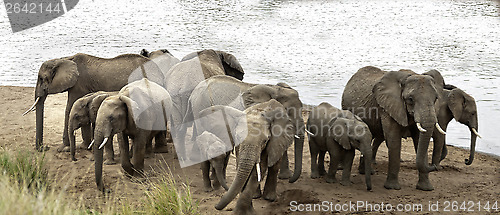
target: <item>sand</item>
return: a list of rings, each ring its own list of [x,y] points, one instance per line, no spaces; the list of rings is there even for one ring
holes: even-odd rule
[[[450,146],[448,157],[442,162],[443,170],[430,173],[430,179],[435,191],[420,191],[415,188],[418,178],[418,173],[415,163],[415,154],[410,140],[403,140],[401,169],[399,175],[402,190],[388,190],[383,187],[387,171],[387,148],[382,143],[374,168],[377,172],[372,176],[373,191],[367,192],[363,175],[357,174],[359,152],[356,153],[351,179],[353,183],[351,186],[343,186],[338,183],[330,184],[326,183],[324,178],[310,179],[310,160],[309,147],[306,140],[304,148],[302,175],[296,183],[290,183],[286,180],[280,180],[278,186],[278,200],[274,203],[259,198],[253,201],[254,207],[259,214],[295,214],[294,210],[316,210],[316,212],[303,212],[303,214],[327,214],[325,210],[340,213],[378,213],[382,210],[386,211],[392,207],[392,214],[399,214],[398,209],[415,214],[427,214],[436,209],[440,211],[450,210],[459,213],[466,213],[462,210],[473,210],[469,213],[485,213],[484,205],[488,202],[491,208],[496,201],[499,208],[500,184],[500,160],[493,156],[477,153],[473,164],[469,166],[464,165],[464,159],[468,157],[468,150]],[[81,149],[77,151],[78,162],[71,161],[69,152],[58,153],[56,149],[62,142],[62,134],[64,119],[64,111],[67,95],[62,93],[49,96],[46,101],[45,110],[44,144],[52,147],[45,155],[49,172],[54,188],[65,192],[69,199],[77,204],[82,204],[89,208],[103,208],[105,202],[127,202],[138,205],[138,199],[145,198],[146,183],[170,169],[179,182],[189,184],[194,199],[198,201],[202,214],[230,214],[235,205],[236,199],[222,211],[217,211],[214,207],[225,191],[221,189],[208,193],[203,190],[200,166],[196,165],[182,169],[171,151],[146,160],[146,174],[149,178],[131,179],[123,175],[120,165],[104,165],[104,185],[112,190],[105,195],[97,191],[94,179],[94,164],[90,160],[91,151]],[[33,101],[34,88],[20,87],[0,87],[0,147],[8,152],[24,151],[39,153],[34,150],[35,138],[35,114],[31,113],[23,117],[21,114],[30,107]],[[232,182],[235,174],[234,158],[228,166],[228,183]],[[81,137],[77,132],[77,144],[81,144]],[[292,146],[288,151],[289,156],[293,158]],[[119,153],[115,140],[115,154]],[[479,138],[478,144],[483,144]],[[341,177],[338,171],[337,178]]]

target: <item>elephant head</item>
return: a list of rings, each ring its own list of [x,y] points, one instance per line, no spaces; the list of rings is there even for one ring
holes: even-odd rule
[[[68,131],[70,143],[70,147],[71,157],[73,161],[76,161],[75,154],[75,131],[83,125],[90,125],[91,121],[89,111],[90,104],[93,98],[95,93],[93,93],[85,96],[76,100],[71,109],[68,121]]]
[[[232,149],[231,147],[228,148],[226,144],[218,137],[214,134],[207,131],[204,131],[201,135],[197,136],[196,140],[196,144],[202,154],[202,159],[210,162],[210,165],[214,168],[216,177],[222,187],[227,190],[229,189],[225,177],[225,171],[226,157]]]
[[[402,70],[398,71],[393,71],[385,73],[381,79],[373,86],[373,91],[377,104],[397,123],[402,127],[415,126],[420,130],[417,153],[417,167],[420,172],[427,173],[436,169],[427,165],[427,151],[429,143],[434,127],[440,129],[437,123],[436,110],[436,104],[439,94],[438,89],[441,84],[442,77],[437,71],[433,74],[440,78],[434,78],[430,75],[420,75],[408,70]]]
[[[273,99],[272,100],[252,106],[244,111],[246,115],[248,134],[239,146],[238,161],[236,176],[228,191],[216,206],[216,209],[221,210],[231,202],[242,189],[247,182],[252,171],[257,167],[257,171],[261,165],[264,173],[267,167],[271,167],[277,164],[290,145],[294,135],[293,124],[288,116],[285,108],[277,101]]]
[[[48,94],[53,94],[66,91],[74,86],[78,80],[79,74],[76,63],[69,57],[63,58],[50,60],[43,63],[39,70],[37,82],[35,90],[35,102],[23,115],[28,113],[36,108],[36,147],[38,150],[42,150],[43,136],[43,123],[44,103]]]
[[[223,51],[217,51],[209,49],[197,52],[194,52],[189,54],[184,57],[181,61],[186,61],[198,57],[200,58],[200,61],[206,60],[207,61],[216,61],[223,69],[225,74],[236,78],[243,81],[244,71],[239,62],[234,55]]]
[[[478,133],[478,126],[477,109],[475,99],[460,89],[455,87],[448,87],[445,91],[447,96],[446,100],[447,100],[448,107],[452,114],[455,119],[459,122],[467,126],[471,133],[471,137],[470,152],[469,159],[466,159],[466,165],[472,164],[474,157],[476,142],[477,137],[481,137]]]
[[[300,177],[302,166],[302,155],[303,151],[305,127],[302,115],[302,104],[297,91],[293,89],[285,83],[279,83],[276,85],[257,85],[249,89],[243,93],[243,97],[246,107],[273,99],[275,99],[283,105],[294,126],[295,142],[294,150],[295,160],[295,166],[293,176],[289,180],[289,182],[293,183]]]
[[[372,190],[371,181],[371,167],[372,153],[371,144],[372,136],[370,131],[368,127],[359,117],[355,116],[350,117],[346,118],[340,116],[331,119],[328,123],[329,129],[327,136],[327,141],[335,141],[346,150],[356,149],[360,150],[362,154],[364,159],[365,171],[368,174],[365,174],[365,179],[367,190]]]

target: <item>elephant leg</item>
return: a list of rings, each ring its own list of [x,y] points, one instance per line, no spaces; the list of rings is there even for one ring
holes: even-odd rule
[[[432,158],[432,164],[437,165],[435,166],[439,169],[438,170],[443,168],[440,165],[441,158],[444,156],[442,156],[445,146],[444,148],[445,139],[445,135],[442,134],[438,132],[434,132],[433,135],[433,142],[434,144]]]
[[[326,179],[327,183],[333,183],[337,181],[335,175],[336,177],[337,168],[342,158],[341,149],[339,145],[337,144],[328,144],[327,147],[328,147],[328,151],[330,155],[330,164],[328,173]]]
[[[148,135],[142,134],[139,135],[133,139],[133,152],[132,163],[135,171],[135,175],[139,176],[143,176],[145,152],[146,152],[146,140],[148,139]]]
[[[401,130],[399,126],[390,116],[386,115],[382,117],[382,123],[384,135],[388,149],[389,160],[387,177],[384,186],[387,189],[393,189],[400,190],[401,188],[398,180],[398,176],[400,168],[401,148]]]
[[[105,160],[104,164],[107,165],[112,165],[116,164],[116,162],[114,158],[113,140],[113,137],[112,137],[108,139],[106,144],[105,147]]]
[[[160,131],[155,137],[155,142],[154,153],[166,153],[168,152],[167,139],[167,131]]]
[[[326,151],[320,151],[318,159],[318,165],[319,175],[322,176],[326,175],[325,167],[324,163],[324,159],[326,154]]]
[[[82,143],[82,149],[88,149],[89,146],[92,140],[92,132],[93,134],[90,124],[86,124],[88,125],[82,125],[81,128],[83,142]]]
[[[319,148],[318,148],[316,143],[314,139],[312,138],[309,139],[309,144],[311,160],[311,178],[319,178],[320,176],[320,174],[318,168],[318,154],[320,154]]]
[[[264,187],[264,191],[263,193],[264,199],[272,202],[276,201],[277,197],[276,186],[277,188],[277,176],[279,169],[278,163],[268,169],[268,173]]]
[[[384,138],[379,137],[375,137],[372,144],[372,160],[373,164],[374,164],[378,163],[376,161],[376,155],[378,151],[378,149],[383,141],[384,141]]]
[[[345,186],[347,186],[351,185],[352,182],[350,180],[351,170],[355,154],[355,150],[353,149],[349,150],[345,150],[345,154],[343,157],[343,167],[342,178],[340,183]]]
[[[246,185],[237,200],[237,202],[233,212],[235,214],[241,215],[245,215],[249,214],[250,215],[257,214],[254,208],[253,209],[252,197],[259,184],[257,180],[256,168],[254,167],[250,175]]]
[[[72,91],[68,91],[68,98],[66,107],[65,112],[64,128],[63,133],[63,144],[56,150],[59,152],[70,152],[70,144],[68,131],[69,121],[69,115],[72,107],[75,101],[79,98],[83,96],[82,93],[76,93]]]
[[[440,160],[441,161],[445,159],[448,153],[447,147],[446,145],[446,141],[444,141],[443,146],[443,147]]]
[[[280,163],[279,179],[289,179],[292,175],[292,173],[290,169],[289,168],[289,164],[287,152],[285,150],[285,152]]]
[[[212,187],[210,178],[209,173],[210,175],[210,163],[209,161],[205,161],[201,163],[201,167],[203,180],[204,188],[205,192],[209,192],[213,190]]]
[[[154,158],[153,148],[152,144],[154,136],[150,135],[147,139],[145,147],[145,156],[143,157],[148,158]]]
[[[125,172],[129,175],[133,175],[133,167],[130,161],[129,150],[129,143],[128,136],[122,133],[119,133],[118,136],[119,145],[120,153],[120,159],[121,165]]]

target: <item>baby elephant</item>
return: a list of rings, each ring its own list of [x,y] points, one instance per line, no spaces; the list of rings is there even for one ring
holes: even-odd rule
[[[227,147],[221,139],[214,134],[207,131],[205,131],[196,138],[196,144],[200,151],[201,155],[205,161],[201,163],[201,166],[205,190],[208,192],[218,188],[221,186],[226,190],[230,189],[228,188],[226,181],[226,169],[231,151],[232,149]],[[213,189],[211,182],[209,174],[211,169],[215,179],[213,185]]]
[[[95,127],[95,122],[98,109],[103,100],[108,97],[116,94],[119,92],[111,92],[97,91],[99,92],[90,93],[76,100],[71,109],[68,122],[68,131],[70,142],[70,151],[72,160],[76,162],[75,153],[75,130],[81,128],[82,132],[83,148],[88,148],[91,142],[93,136],[93,132]],[[106,164],[114,164],[114,154],[112,144],[108,144],[106,148],[106,154],[107,152],[106,160]]]
[[[366,172],[371,172],[371,160],[372,156],[371,145],[372,136],[367,125],[358,117],[352,114],[350,111],[338,109],[327,103],[321,103],[320,105],[312,109],[306,126],[309,137],[309,142],[311,157],[311,177],[316,178],[325,173],[324,166],[324,156],[327,150],[329,152],[331,159],[329,170],[326,180],[329,184],[336,181],[335,177],[338,164],[343,163],[343,170],[341,184],[345,186],[351,184],[350,177],[351,169],[356,149],[360,150],[366,161],[364,163]],[[365,174],[367,190],[371,190],[371,174]],[[318,153],[320,156],[318,168]]]

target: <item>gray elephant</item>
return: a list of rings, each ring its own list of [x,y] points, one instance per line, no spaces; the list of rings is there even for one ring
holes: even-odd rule
[[[419,178],[416,189],[429,191],[434,189],[429,180],[429,172],[436,170],[436,165],[428,166],[427,152],[430,139],[435,128],[442,130],[437,122],[436,103],[443,87],[444,83],[442,76],[438,72],[426,75],[417,74],[409,70],[405,70],[386,72],[370,66],[359,69],[347,83],[342,96],[342,108],[350,111],[359,116],[369,127],[374,139],[374,145],[386,140],[389,151],[389,165],[387,178],[384,187],[388,189],[401,189],[398,178],[400,166],[401,139],[406,133],[410,133],[413,140],[418,146],[416,160],[417,168],[419,172]]]
[[[210,50],[204,50],[193,54],[189,54],[190,59],[185,59],[171,68],[165,78],[169,82],[165,84],[167,90],[170,94],[172,96],[174,108],[172,112],[172,124],[173,126],[171,130],[174,140],[174,144],[178,153],[179,159],[182,161],[187,160],[184,149],[186,130],[192,124],[184,124],[183,120],[188,108],[187,107],[188,99],[196,85],[207,78],[217,75],[233,75],[242,79],[244,72],[240,64],[234,56],[225,52]],[[181,166],[184,166],[185,162],[181,162]]]
[[[102,179],[102,162],[103,154],[101,149],[112,135],[118,134],[121,165],[127,174],[141,176],[144,168],[144,157],[146,149],[146,143],[166,130],[166,123],[172,106],[170,97],[167,91],[159,85],[146,79],[142,79],[131,83],[122,88],[117,95],[106,98],[102,103],[97,113],[96,124],[94,135],[94,147],[95,169],[96,182],[99,190],[104,191]],[[130,162],[129,153],[129,137],[132,141],[133,149],[132,163]],[[164,140],[164,138],[156,138],[156,140]]]
[[[91,137],[93,137],[93,131],[95,127],[95,122],[98,109],[103,100],[108,97],[116,94],[119,92],[111,92],[99,91],[97,92],[88,94],[83,97],[76,100],[71,109],[69,117],[69,122],[68,131],[70,142],[70,147],[71,157],[73,161],[76,161],[75,154],[75,136],[74,131],[83,126],[91,126]],[[114,150],[113,152],[112,142],[106,146],[106,151],[107,155],[105,164],[114,164]],[[84,148],[88,148],[91,142],[91,138],[82,135],[83,142],[82,144]],[[111,137],[108,141],[112,141]]]
[[[132,72],[144,64],[151,60],[140,55],[134,54],[126,54],[118,56],[114,58],[107,59],[79,53],[73,56],[50,60],[43,63],[39,70],[37,82],[35,90],[35,102],[25,113],[25,115],[36,108],[36,149],[40,151],[44,150],[43,143],[43,123],[44,103],[48,94],[54,94],[68,91],[68,98],[65,113],[65,119],[63,133],[63,143],[58,149],[58,151],[69,151],[68,121],[71,108],[77,99],[91,92],[104,91],[118,91],[131,80],[129,77]],[[90,136],[90,126],[83,126],[82,131],[85,136]]]
[[[329,170],[326,180],[329,184],[336,181],[335,177],[338,165],[342,162],[343,168],[342,179],[340,183],[343,185],[351,185],[350,179],[351,169],[356,149],[360,150],[365,159],[364,164],[365,172],[371,172],[371,166],[372,150],[371,146],[372,136],[368,127],[361,119],[349,111],[336,108],[325,102],[311,110],[306,126],[306,130],[309,135],[309,143],[311,158],[311,178],[318,178],[322,172],[325,172],[324,167],[324,155],[327,150],[331,158]],[[371,174],[365,174],[367,190],[371,190]],[[322,159],[317,160],[318,153],[322,153]]]
[[[268,101],[271,99],[275,99],[285,107],[288,115],[292,120],[295,127],[295,166],[293,176],[289,168],[287,154],[285,153],[281,167],[279,178],[284,179],[289,178],[289,182],[294,182],[300,177],[302,166],[302,155],[304,140],[304,123],[302,115],[302,104],[298,92],[286,84],[282,83],[275,85],[252,84],[243,82],[232,77],[226,76],[214,76],[200,83],[193,92],[189,100],[189,106],[192,110],[188,111],[195,115],[187,115],[185,121],[191,121],[199,118],[198,113],[205,108],[216,105],[223,105],[230,106],[237,109],[242,110],[256,104]]]
[[[206,190],[211,190],[211,184],[208,176],[210,164],[213,166],[215,174],[216,181],[220,184],[227,190],[227,185],[225,179],[226,172],[225,171],[230,153],[234,147],[240,144],[242,140],[239,137],[247,135],[247,126],[245,113],[239,110],[226,106],[217,105],[215,106],[209,107],[200,112],[199,117],[196,121],[197,134],[202,134],[196,136],[195,144],[189,156],[193,158],[194,162],[202,162],[202,169],[204,180],[204,185]],[[216,144],[218,151],[212,151],[210,156],[206,155],[207,150],[212,144]],[[216,183],[213,188],[216,188],[218,184]],[[215,159],[207,159],[209,158],[217,158]]]
[[[237,148],[237,172],[235,178],[228,191],[221,199],[215,207],[218,210],[222,210],[235,198],[238,193],[242,192],[239,197],[235,207],[232,213],[239,214],[256,214],[252,204],[252,198],[258,188],[258,183],[267,171],[267,175],[263,195],[264,199],[271,201],[275,201],[277,197],[276,189],[277,185],[277,179],[281,159],[291,144],[294,134],[294,127],[292,122],[288,116],[286,110],[282,104],[272,98],[270,101],[255,105],[245,110],[248,132],[246,137],[242,137],[242,142]]]
[[[229,189],[227,185],[226,178],[226,169],[231,151],[233,149],[227,147],[225,143],[218,137],[214,134],[207,131],[205,131],[196,138],[196,144],[200,151],[201,155],[204,160],[201,164],[202,174],[204,185],[205,191],[209,192],[221,186],[227,190]],[[212,184],[210,178],[210,171],[211,169],[215,179],[212,188]]]
[[[471,133],[470,153],[469,158],[465,160],[466,165],[470,165],[473,161],[477,137],[481,137],[478,133],[477,107],[474,98],[460,89],[452,85],[445,85],[444,87],[442,99],[440,99],[437,116],[438,122],[441,127],[445,132],[450,121],[455,118],[459,122],[467,126]],[[439,132],[434,131],[432,136],[434,145],[432,157],[432,164],[433,164],[440,168],[440,162],[447,156],[446,141],[446,136]],[[374,159],[380,144],[378,145],[373,145]]]

